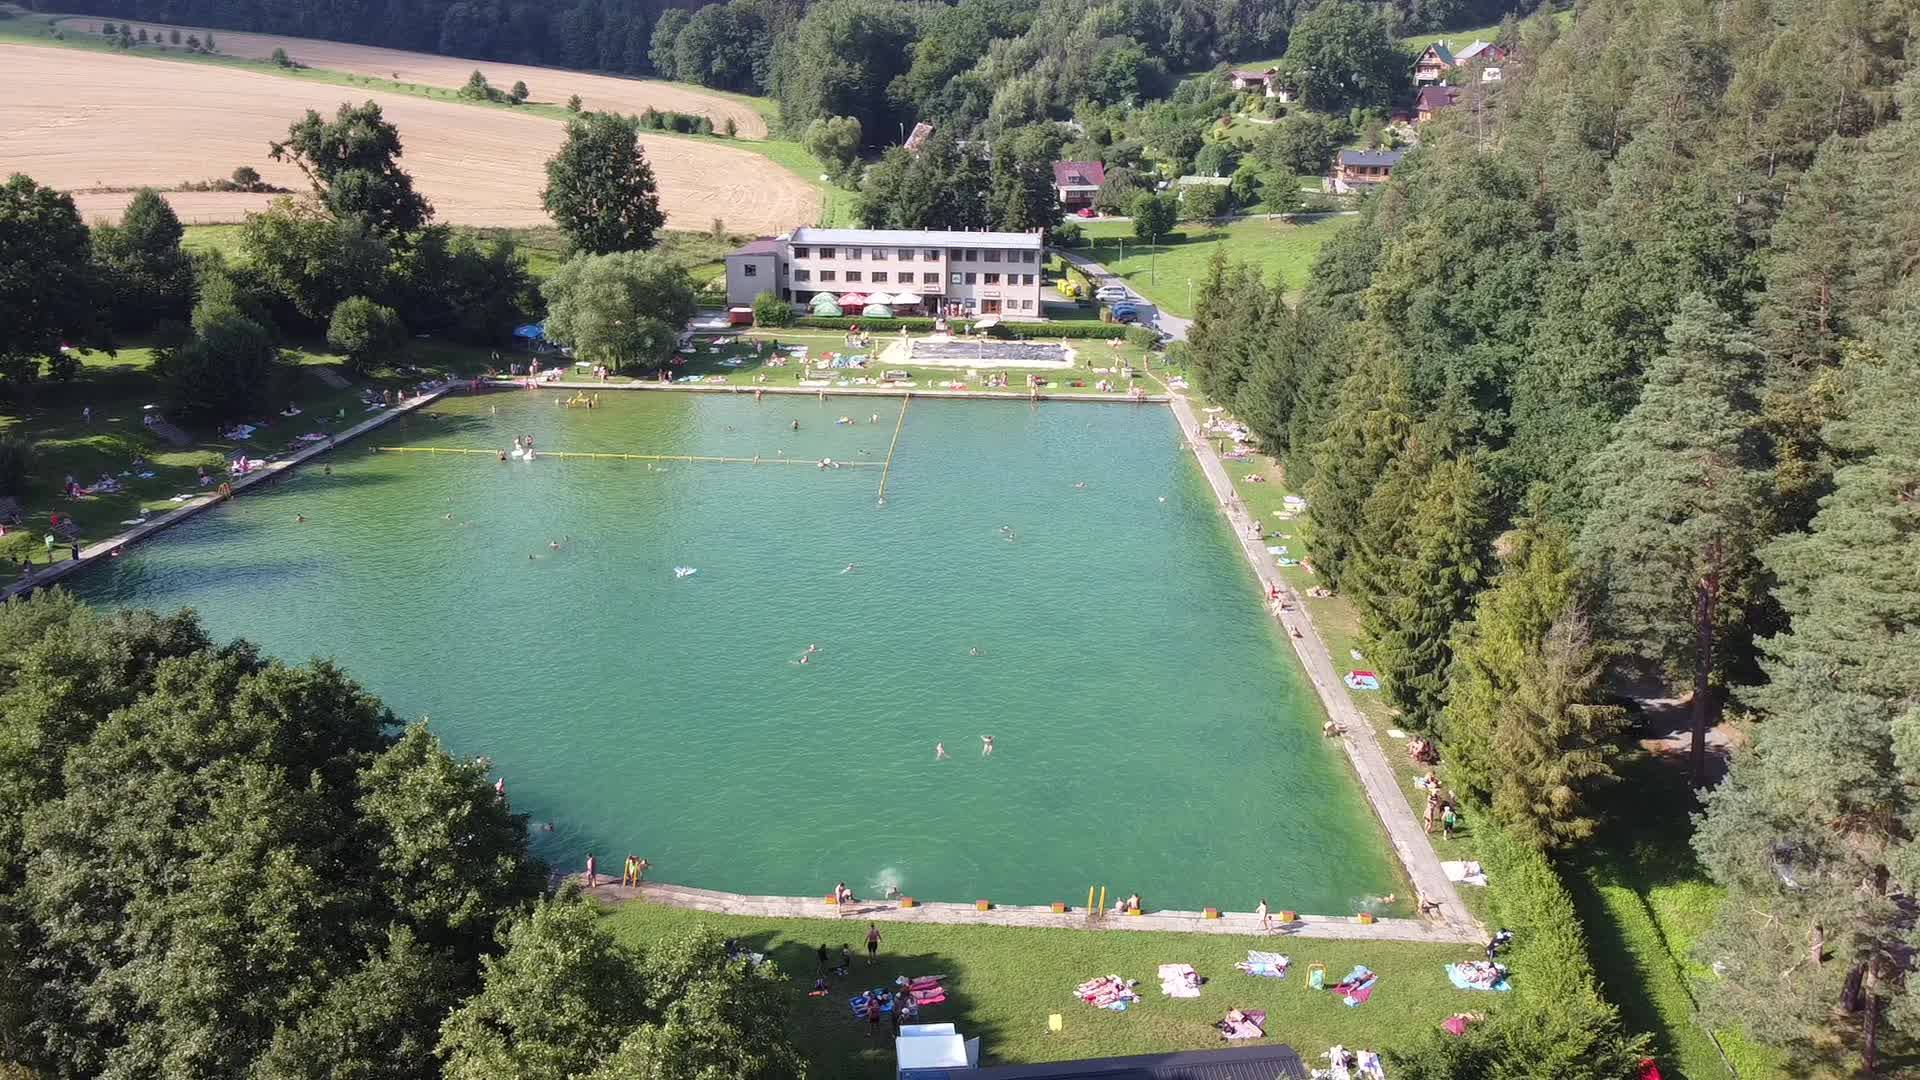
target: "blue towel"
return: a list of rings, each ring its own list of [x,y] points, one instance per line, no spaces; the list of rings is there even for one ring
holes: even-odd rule
[[[1449,979],[1456,988],[1464,990],[1489,990],[1497,992],[1506,992],[1511,989],[1508,978],[1504,976],[1497,982],[1490,986],[1482,986],[1471,983],[1459,971],[1457,965],[1447,963],[1444,967],[1448,975]]]

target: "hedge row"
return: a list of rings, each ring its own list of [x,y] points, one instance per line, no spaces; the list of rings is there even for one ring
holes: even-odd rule
[[[1396,1080],[1463,1080],[1503,1076],[1538,1076],[1574,1080],[1615,1080],[1631,1076],[1648,1049],[1649,1037],[1626,1032],[1616,1009],[1601,994],[1572,898],[1550,860],[1487,823],[1477,833],[1480,861],[1493,885],[1490,896],[1495,924],[1514,932],[1512,946],[1501,958],[1512,970],[1513,991],[1493,1004],[1487,1021],[1470,1028],[1466,1037],[1456,1038],[1435,1032],[1421,1042],[1388,1053]],[[1489,822],[1484,812],[1474,820]]]

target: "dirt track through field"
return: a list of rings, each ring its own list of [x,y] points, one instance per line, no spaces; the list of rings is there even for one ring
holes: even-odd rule
[[[628,79],[549,68],[458,58],[322,40],[221,30],[213,30],[219,53],[249,59],[269,59],[276,48],[284,48],[291,60],[315,68],[448,89],[459,89],[477,68],[503,93],[517,81],[525,81],[533,101],[564,105],[570,95],[580,95],[585,108],[638,114],[648,107],[709,116],[718,129],[728,117],[735,120],[738,138],[759,139],[767,137],[765,120],[749,106],[725,98],[657,81]],[[59,25],[73,34],[96,33],[103,19],[89,16],[61,19]],[[131,23],[152,31],[174,29],[166,23]],[[207,29],[182,27],[180,33],[206,35]]]
[[[50,186],[83,192],[75,199],[88,218],[116,216],[131,194],[84,192],[90,188],[153,186],[164,188],[228,175],[239,165],[252,165],[268,183],[305,191],[305,180],[293,166],[268,161],[267,147],[310,107],[330,116],[342,101],[374,100],[399,130],[404,148],[403,163],[444,223],[485,226],[548,225],[539,197],[546,162],[563,140],[563,125],[540,117],[296,80],[211,65],[187,64],[76,50],[0,45],[0,175],[21,171]],[[663,208],[673,229],[702,230],[719,217],[731,231],[770,233],[817,220],[820,194],[803,180],[756,153],[717,141],[641,136],[658,181]],[[169,200],[189,222],[237,221],[245,211],[264,207],[270,196],[210,193],[170,193]]]

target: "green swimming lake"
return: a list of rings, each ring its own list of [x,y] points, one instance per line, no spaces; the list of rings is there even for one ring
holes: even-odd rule
[[[1319,735],[1321,715],[1166,408],[1157,406],[912,401],[881,506],[874,497],[881,469],[565,460],[373,452],[372,445],[504,448],[525,433],[543,450],[883,460],[903,401],[608,392],[597,410],[557,408],[552,390],[451,397],[337,452],[330,477],[314,464],[269,492],[242,497],[75,579],[77,593],[101,605],[197,609],[216,637],[246,637],[287,660],[332,656],[405,720],[425,716],[456,753],[489,756],[544,858],[576,870],[590,850],[610,869],[631,851],[652,860],[656,879],[748,893],[825,894],[841,879],[865,897],[892,883],[920,899],[1083,903],[1089,884],[1141,894],[1151,907],[1248,909],[1264,895],[1275,908],[1341,914],[1399,886],[1384,838],[1337,748]]]

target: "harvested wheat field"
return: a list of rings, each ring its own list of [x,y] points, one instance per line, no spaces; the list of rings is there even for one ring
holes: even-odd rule
[[[571,94],[580,96],[586,109],[639,113],[648,107],[708,116],[718,128],[730,117],[735,121],[737,138],[762,139],[768,135],[765,120],[748,106],[726,98],[659,81],[631,79],[492,61],[474,60],[329,41],[215,29],[219,53],[249,59],[269,59],[276,48],[284,48],[290,59],[309,67],[448,89],[463,87],[473,70],[481,70],[491,84],[505,92],[516,81],[526,81],[534,101],[563,105]],[[58,23],[72,33],[97,33],[100,17],[69,17]],[[149,30],[173,28],[165,23],[132,24]],[[207,34],[208,30],[181,26],[181,33]]]
[[[305,180],[293,166],[267,160],[268,144],[311,107],[329,115],[345,100],[374,100],[399,130],[404,148],[403,163],[444,223],[510,227],[549,224],[539,200],[546,162],[565,136],[561,123],[523,114],[289,79],[219,66],[187,64],[84,51],[0,45],[0,175],[23,171],[42,183],[76,192],[84,213],[112,217],[132,196],[98,190],[152,185],[161,189],[228,175],[237,165],[252,165],[270,184],[301,190]],[[757,154],[716,141],[642,136],[642,143],[658,180],[662,206],[673,229],[701,230],[719,217],[731,231],[770,233],[818,219],[819,193],[802,179]],[[265,204],[266,196],[181,192],[169,197],[191,222],[230,221]]]

